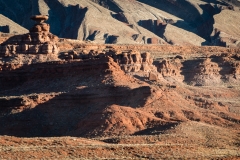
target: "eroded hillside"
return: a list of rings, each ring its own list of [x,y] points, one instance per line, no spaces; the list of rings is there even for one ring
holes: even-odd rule
[[[229,1],[217,0],[213,1],[193,0],[174,1],[166,0],[155,1],[155,0],[148,1],[142,0],[134,1],[136,0],[69,0],[65,1],[51,0],[52,1],[45,0],[31,1],[27,0],[19,1],[15,0],[11,1],[0,0],[1,8],[0,13],[22,26],[29,29],[33,23],[27,19],[32,15],[37,14],[49,15],[50,17],[48,21],[51,25],[51,32],[59,37],[93,41],[97,43],[140,44],[162,44],[185,45],[195,45],[199,46],[208,45],[226,46],[235,47],[240,45],[239,40],[240,29],[238,24],[240,21],[239,1]]]
[[[188,120],[206,123],[224,127],[239,127],[239,88],[240,68],[239,49],[229,49],[222,47],[189,47],[146,45],[96,45],[70,40],[60,40],[57,44],[59,52],[48,50],[40,50],[46,47],[35,43],[28,45],[33,47],[19,54],[19,50],[12,51],[12,47],[18,49],[18,45],[11,44],[18,35],[3,43],[1,63],[1,120],[3,125],[0,130],[1,134],[20,136],[80,136],[87,137],[121,135],[132,135],[143,131],[150,132],[154,128],[177,124]],[[50,43],[46,46],[54,49],[55,44]],[[10,49],[3,53],[5,47]],[[37,34],[29,32],[31,36]]]
[[[239,54],[239,49],[229,49],[221,47],[190,47],[135,45],[94,45],[72,40],[58,41],[59,53],[35,54],[30,53],[1,55],[0,90],[0,121],[2,125],[0,129],[0,135],[8,135],[1,138],[1,146],[0,150],[2,158],[16,157],[41,158],[47,157],[60,158],[141,158],[145,159],[154,158],[169,158],[173,156],[177,158],[235,158],[239,156],[239,125],[240,121]],[[17,137],[33,137],[31,138],[15,138]],[[42,151],[48,155],[42,156]],[[50,138],[58,136],[62,138]],[[47,138],[35,138],[37,137],[49,137]]]

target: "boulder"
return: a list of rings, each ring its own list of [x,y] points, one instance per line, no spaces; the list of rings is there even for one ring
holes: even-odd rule
[[[150,72],[149,75],[149,80],[152,81],[157,81],[158,80],[158,76],[157,73]]]

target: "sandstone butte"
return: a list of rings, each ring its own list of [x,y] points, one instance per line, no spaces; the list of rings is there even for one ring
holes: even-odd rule
[[[56,159],[65,159],[69,158],[76,159],[240,159],[240,153],[240,49],[236,47],[231,48],[212,46],[177,46],[165,44],[154,44],[150,45],[138,44],[99,44],[70,39],[59,38],[50,32],[50,25],[44,22],[49,16],[35,15],[30,18],[37,22],[28,33],[10,36],[6,34],[1,34],[0,57],[0,120],[1,124],[0,131],[0,159],[39,159],[43,158]]]

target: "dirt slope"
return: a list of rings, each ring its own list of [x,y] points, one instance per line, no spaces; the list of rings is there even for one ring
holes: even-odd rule
[[[204,124],[200,122],[186,122],[166,132],[156,135],[130,136],[98,138],[92,140],[88,139],[73,137],[63,137],[41,138],[21,138],[5,136],[2,136],[0,140],[1,145],[0,152],[0,157],[4,159],[14,159],[18,158],[25,159],[55,158],[62,159],[125,159],[170,159],[174,157],[176,159],[230,159],[239,159],[239,131],[232,132],[229,136],[229,130]]]
[[[1,14],[0,15],[0,32],[7,33],[5,32],[9,33],[20,34],[27,33],[28,31],[28,30],[19,25],[6,17]]]

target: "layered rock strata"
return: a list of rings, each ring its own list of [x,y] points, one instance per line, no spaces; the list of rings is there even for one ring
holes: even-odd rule
[[[60,56],[62,58],[68,60],[81,59],[79,60],[93,59],[100,58],[109,57],[113,58],[115,62],[119,65],[124,72],[133,75],[139,74],[140,77],[147,77],[152,80],[158,80],[159,73],[157,71],[157,67],[153,65],[153,58],[150,52],[146,52],[140,53],[139,51],[135,50],[130,50],[126,51],[110,49],[110,50],[106,51],[100,50],[92,50],[88,51],[86,50],[82,50],[78,52],[76,51],[72,51],[64,53]]]
[[[153,66],[153,60],[150,53],[148,52],[141,54],[140,52],[136,51],[132,51],[129,53],[125,52],[119,57],[118,61],[123,71],[128,72],[137,72],[141,70],[146,72],[150,72],[152,70],[156,70],[155,66]]]

